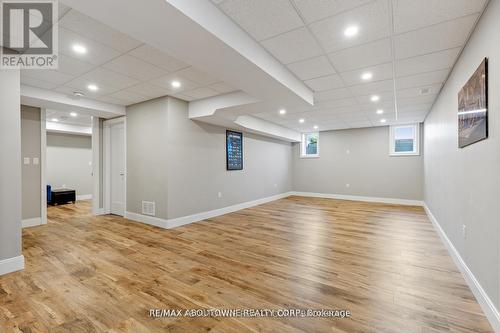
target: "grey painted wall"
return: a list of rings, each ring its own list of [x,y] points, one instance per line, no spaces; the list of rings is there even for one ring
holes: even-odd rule
[[[227,172],[225,162],[225,128],[195,122],[188,119],[187,103],[173,98],[165,97],[127,107],[127,211],[141,214],[141,204],[143,200],[156,202],[157,218],[174,218],[202,212],[291,191],[291,144],[244,133],[244,170]],[[219,199],[218,191],[223,195]]]
[[[168,105],[167,98],[160,98],[127,107],[126,113],[127,119],[126,125],[127,147],[127,211],[140,214],[142,200],[156,202],[156,217],[167,219],[167,163],[169,158],[174,158],[167,155],[167,117]]]
[[[22,218],[23,220],[41,217],[41,162],[40,158],[41,154],[41,113],[39,108],[25,106],[21,106],[21,138],[22,150],[21,148],[22,159],[27,158],[31,159],[29,165],[22,164]],[[36,166],[33,162],[33,158],[38,158],[39,163]]]
[[[174,218],[211,210],[291,191],[291,144],[284,142],[255,135],[244,133],[243,147],[244,155],[244,171],[226,171],[225,142],[226,129],[219,127],[193,121],[188,118],[188,107],[186,102],[173,98],[168,98],[168,139],[167,143],[168,161],[168,218]],[[218,191],[222,194],[222,198],[218,198]]]
[[[92,195],[93,189],[92,166],[92,144],[90,136],[76,135],[57,133],[47,133],[46,171],[47,183],[54,188],[59,188],[64,187],[76,190],[77,195]]]
[[[300,158],[300,144],[293,144],[293,187],[294,191],[390,198],[418,200],[422,200],[422,172],[423,164],[422,151],[420,156],[389,156],[389,127],[377,127],[371,128],[354,129],[320,132],[320,158]]]
[[[21,128],[20,105],[20,74],[18,70],[0,70],[0,140],[3,144],[0,145],[0,250],[0,260],[21,256],[21,252],[22,186],[21,155]]]
[[[424,177],[425,201],[451,241],[498,309],[500,308],[500,131],[500,65],[500,45],[497,41],[500,28],[500,1],[491,1],[487,9],[425,122],[425,142]],[[473,73],[484,57],[489,57],[489,139],[462,149],[457,148],[458,137],[457,128],[458,92]],[[466,225],[466,238],[462,234],[462,225]]]

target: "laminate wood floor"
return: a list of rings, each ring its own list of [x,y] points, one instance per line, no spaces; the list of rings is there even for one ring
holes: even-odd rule
[[[172,230],[164,230],[113,216],[91,217],[90,203],[86,202],[49,208],[49,224],[23,230],[23,253],[26,259],[26,270],[0,277],[0,332],[234,332],[392,332],[396,333],[453,332],[493,332],[482,311],[431,225],[422,208],[313,198],[291,197]],[[322,309],[348,309],[353,315],[348,318],[151,318],[148,311],[153,308],[164,309],[234,308],[255,309],[303,308]]]

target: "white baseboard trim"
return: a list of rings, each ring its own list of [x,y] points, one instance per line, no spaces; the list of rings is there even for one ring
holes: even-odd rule
[[[34,218],[22,220],[22,228],[25,228],[37,226],[44,224],[42,222],[42,218],[40,217],[36,217],[38,218]]]
[[[461,272],[463,276],[484,312],[495,332],[500,333],[500,313],[478,281],[448,237],[431,211],[428,206],[424,202],[424,208],[435,229],[455,263]]]
[[[415,200],[402,199],[392,198],[370,197],[363,196],[349,195],[330,194],[324,193],[300,192],[291,192],[291,195],[297,196],[312,197],[325,198],[341,200],[359,201],[366,202],[371,202],[391,204],[405,205],[414,206],[422,206],[424,205],[423,201]]]
[[[93,215],[97,216],[100,215],[105,215],[109,213],[106,213],[104,208],[100,208],[98,209],[96,210],[98,211],[93,211]]]
[[[167,229],[173,228],[215,217],[227,214],[244,209],[263,204],[290,196],[292,192],[288,192],[276,195],[251,201],[222,208],[209,211],[172,219],[163,219],[130,212],[125,212],[125,218],[135,221],[144,223]]]
[[[76,198],[77,201],[84,200],[92,200],[92,194],[88,194],[86,195],[77,195]]]
[[[25,267],[24,257],[25,256],[21,255],[19,256],[2,260],[0,260],[0,275],[2,275],[21,270]]]

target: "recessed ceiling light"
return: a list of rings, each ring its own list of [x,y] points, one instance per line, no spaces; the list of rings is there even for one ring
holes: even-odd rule
[[[57,122],[60,121],[56,118],[52,118],[51,121],[53,122]]]
[[[362,79],[362,80],[366,81],[371,79],[373,78],[373,74],[370,72],[365,72],[367,73],[363,73],[361,77]]]
[[[83,92],[79,91],[74,91],[73,94],[73,96],[78,97],[83,97],[85,94]]]
[[[299,123],[304,123],[305,121],[304,117],[303,119],[302,117],[300,120],[299,118]]]
[[[74,44],[72,47],[73,51],[78,54],[86,54],[87,52],[87,48],[84,46],[80,44]]]
[[[372,102],[376,102],[380,100],[380,97],[377,95],[373,95],[372,97],[371,95],[371,100]]]
[[[386,123],[386,119],[381,119],[380,122],[382,123]]]
[[[79,115],[75,112],[71,112],[70,114],[72,117],[76,117]]]
[[[379,115],[380,115],[384,113],[384,110],[380,109],[379,109],[375,112]]]
[[[178,88],[181,87],[181,83],[179,81],[175,80],[171,82],[171,86],[174,88]]]
[[[348,26],[344,31],[344,35],[349,38],[352,37],[356,36],[359,32],[359,27],[354,25],[352,26]]]
[[[314,125],[313,129],[314,128],[316,131],[319,127],[316,125]]]
[[[91,91],[97,91],[99,89],[97,85],[93,84],[90,84],[86,87]]]
[[[286,114],[287,111],[284,109],[280,109],[279,112],[279,114],[283,115]]]

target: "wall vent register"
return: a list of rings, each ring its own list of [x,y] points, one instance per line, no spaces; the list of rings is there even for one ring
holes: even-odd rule
[[[154,216],[156,215],[155,210],[155,202],[143,201],[142,202],[142,214],[145,215]]]

